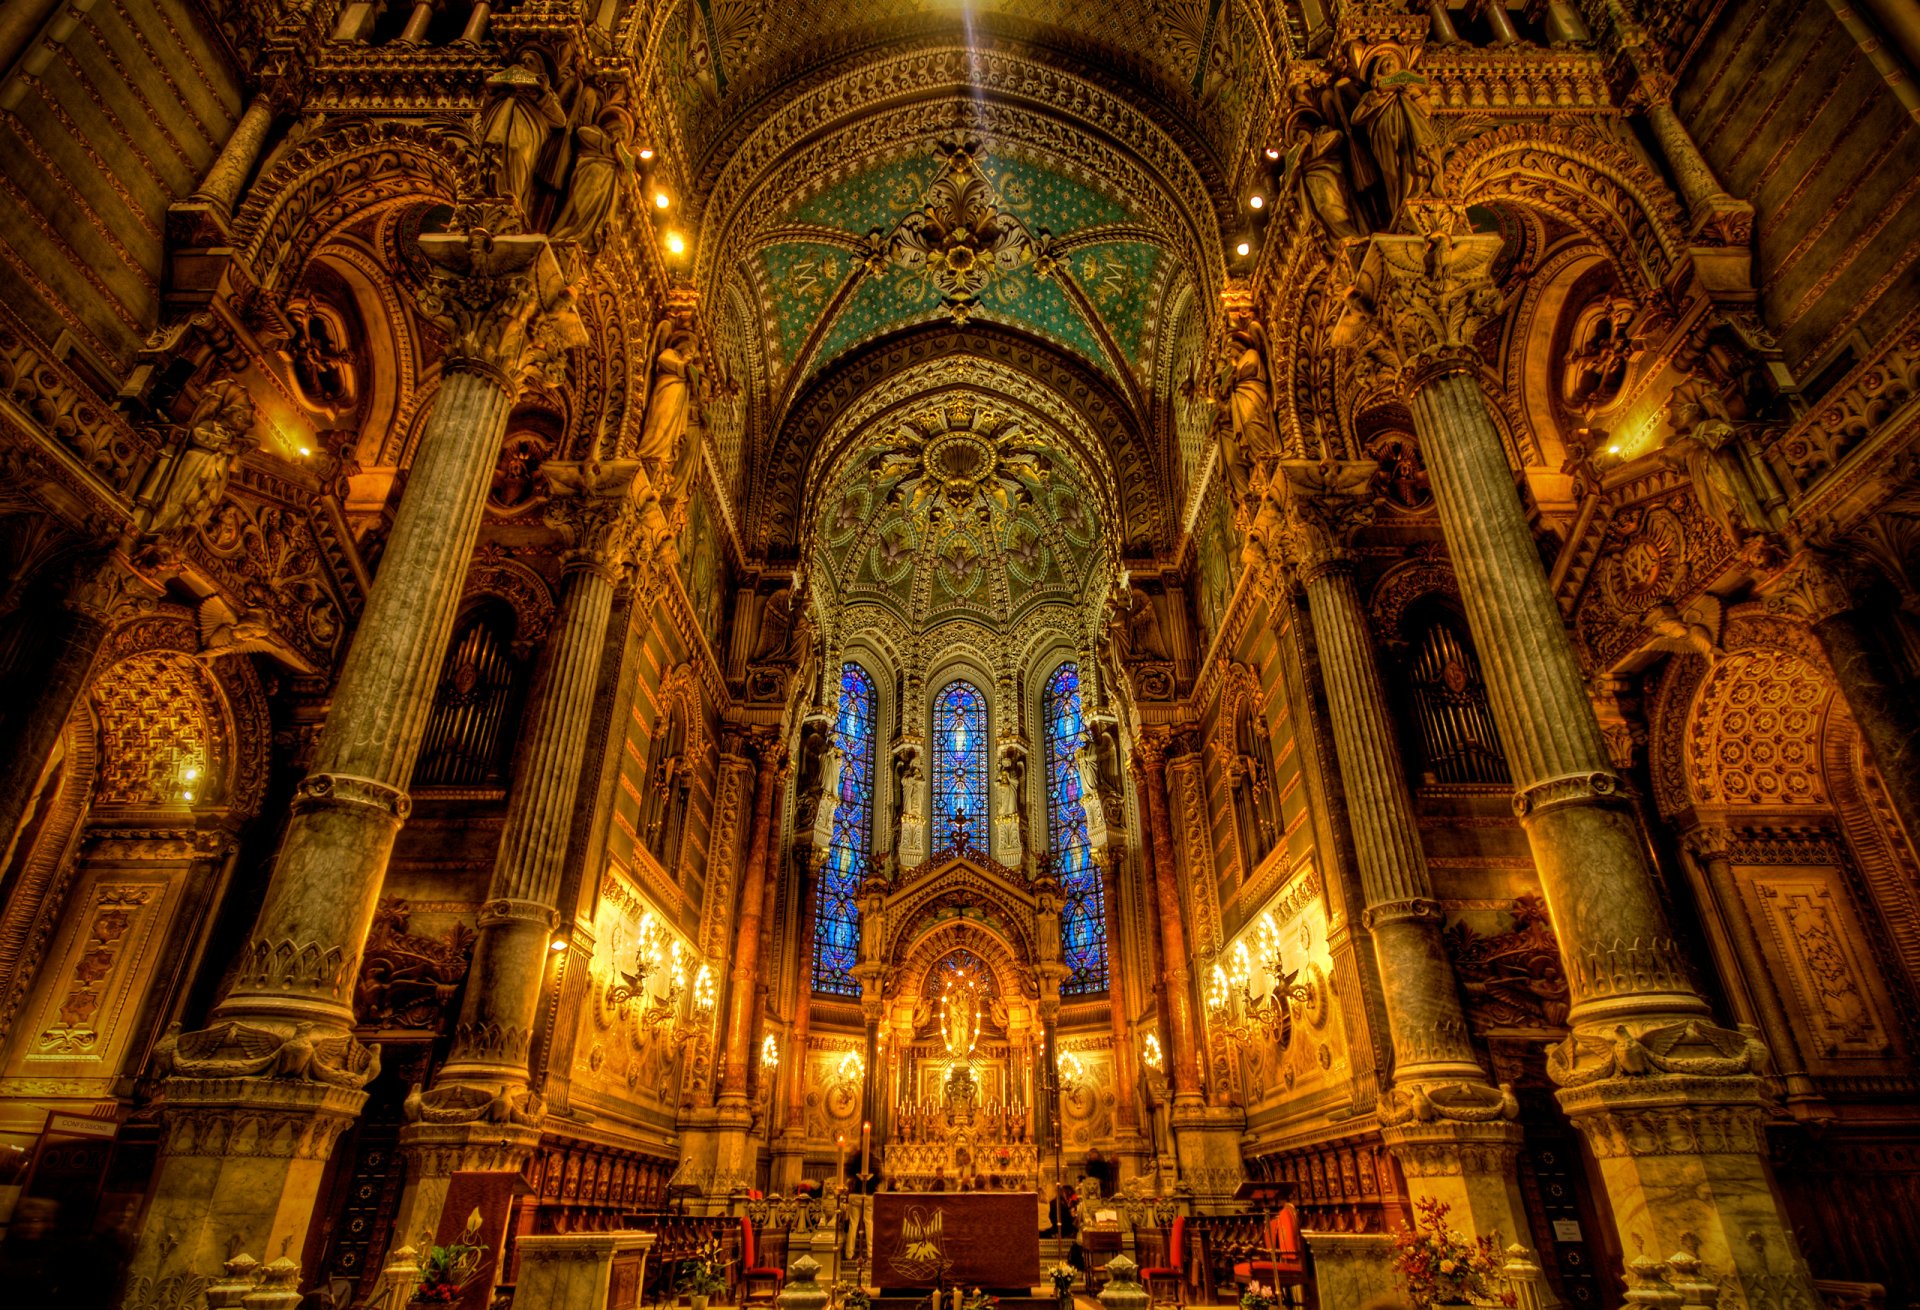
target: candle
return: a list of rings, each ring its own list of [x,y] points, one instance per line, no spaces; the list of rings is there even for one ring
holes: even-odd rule
[[[839,1186],[845,1187],[845,1171],[846,1141],[844,1133],[837,1135],[838,1156],[836,1164],[835,1181]]]
[[[870,1173],[871,1122],[867,1121],[862,1124],[861,1173],[863,1177]]]

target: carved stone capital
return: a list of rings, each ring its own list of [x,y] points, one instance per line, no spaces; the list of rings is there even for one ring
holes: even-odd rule
[[[250,1078],[197,1078],[176,1076],[166,1081],[160,1094],[165,1153],[173,1157],[234,1157],[326,1160],[341,1132],[353,1121],[366,1101],[366,1093],[357,1089],[318,1083]]]
[[[1511,802],[1515,815],[1523,819],[1561,805],[1591,803],[1609,803],[1625,799],[1626,785],[1616,774],[1602,770],[1553,777],[1515,791]]]
[[[537,925],[549,933],[559,926],[559,914],[554,908],[543,903],[502,897],[490,900],[482,904],[477,914],[477,923],[480,928],[501,924],[523,922]]]
[[[294,800],[295,811],[329,808],[344,809],[372,809],[393,822],[402,823],[410,816],[410,798],[403,790],[372,779],[350,775],[316,772],[309,775],[297,785]]]
[[[1733,835],[1730,829],[1721,824],[1701,824],[1685,832],[1681,838],[1685,847],[1695,858],[1703,863],[1725,859],[1730,856],[1733,844]]]
[[[163,590],[140,576],[117,549],[102,560],[97,556],[76,572],[64,600],[66,607],[85,618],[108,628],[118,627],[141,615],[154,612],[164,594]]]
[[[541,1128],[513,1122],[501,1123],[483,1120],[460,1123],[410,1122],[401,1129],[398,1144],[412,1176],[446,1178],[457,1172],[519,1172],[537,1149]]]
[[[1518,1124],[1503,1118],[1477,1122],[1443,1119],[1431,1122],[1409,1121],[1381,1128],[1381,1137],[1409,1178],[1461,1177],[1476,1175],[1511,1176],[1524,1134]]]
[[[1617,1024],[1611,1037],[1576,1032],[1548,1051],[1547,1072],[1561,1088],[1561,1103],[1574,1113],[1571,1093],[1592,1088],[1599,1103],[1616,1105],[1694,1100],[1691,1089],[1698,1085],[1709,1102],[1733,1091],[1759,1105],[1757,1076],[1769,1067],[1769,1054],[1756,1029],[1746,1024],[1731,1030],[1704,1021],[1690,1019],[1636,1032]]]
[[[540,469],[556,493],[542,511],[545,522],[561,534],[567,543],[561,559],[565,568],[589,570],[610,578],[631,561],[643,535],[644,521],[640,499],[643,482],[639,460],[607,461],[589,460],[580,462],[547,462]]]
[[[1442,917],[1439,902],[1429,898],[1416,898],[1407,900],[1380,903],[1366,907],[1362,916],[1364,926],[1370,931],[1395,923],[1410,921],[1441,923]]]
[[[1812,625],[1856,609],[1861,603],[1860,566],[1830,552],[1810,547],[1797,552],[1780,572],[1757,589],[1768,612],[1795,618]]]
[[[1455,237],[1444,233],[1430,237],[1386,235],[1373,237],[1334,331],[1334,345],[1356,350],[1396,369],[1402,388],[1411,394],[1437,376],[1474,369],[1477,358],[1472,339],[1482,325],[1501,311],[1505,299],[1490,276],[1503,241],[1497,235],[1477,234]]]
[[[1349,550],[1354,532],[1374,521],[1378,499],[1371,486],[1379,464],[1372,460],[1346,461],[1282,460],[1274,482],[1281,502],[1279,537],[1285,551],[1306,582],[1327,569],[1343,565],[1351,559]]]
[[[1173,735],[1172,729],[1164,726],[1150,726],[1140,729],[1135,745],[1134,764],[1137,776],[1144,777],[1163,776]]]
[[[450,333],[444,370],[476,372],[493,378],[503,389],[513,393],[527,374],[539,372],[556,381],[564,370],[565,350],[587,342],[565,275],[545,236],[495,233],[484,226],[493,216],[474,213],[466,230],[420,236],[421,250],[434,267],[431,283],[421,296],[422,307]]]

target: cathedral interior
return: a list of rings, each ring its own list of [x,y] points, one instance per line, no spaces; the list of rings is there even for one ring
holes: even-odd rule
[[[0,1276],[32,1306],[623,1309],[651,1302],[909,1307],[882,1277],[896,1193],[1002,1215],[1107,1306],[1453,1304],[1905,1310],[1920,1298],[1920,16],[1901,0],[16,0],[0,12]],[[1444,1296],[1407,1271],[1410,1232],[1483,1239],[1497,1270]]]

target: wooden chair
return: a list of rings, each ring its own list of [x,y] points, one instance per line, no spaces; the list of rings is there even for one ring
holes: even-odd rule
[[[1168,1298],[1162,1294],[1170,1284],[1172,1292],[1171,1300],[1176,1306],[1184,1307],[1186,1303],[1186,1215],[1179,1215],[1173,1219],[1166,1243],[1163,1263],[1140,1269],[1140,1278],[1148,1293],[1150,1306],[1164,1303]]]
[[[1232,1270],[1235,1282],[1243,1288],[1254,1282],[1263,1283],[1274,1289],[1275,1298],[1292,1302],[1291,1289],[1304,1287],[1308,1281],[1305,1245],[1294,1208],[1288,1204],[1270,1218],[1262,1247],[1247,1260],[1234,1264]]]
[[[784,1282],[785,1273],[782,1267],[758,1264],[759,1252],[756,1232],[751,1218],[743,1215],[740,1220],[742,1249],[742,1305],[762,1300],[770,1304],[776,1300]]]

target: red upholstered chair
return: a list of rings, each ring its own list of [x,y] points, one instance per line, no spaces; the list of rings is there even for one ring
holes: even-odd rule
[[[763,1266],[758,1263],[758,1247],[752,1219],[743,1215],[741,1219],[742,1249],[743,1305],[761,1299],[771,1302],[776,1298],[784,1282],[784,1270],[774,1266]]]
[[[1148,1293],[1150,1305],[1163,1303],[1166,1297],[1156,1293],[1157,1287],[1162,1292],[1171,1284],[1173,1304],[1184,1307],[1186,1286],[1186,1244],[1185,1240],[1186,1216],[1180,1215],[1173,1219],[1166,1244],[1165,1263],[1140,1270],[1140,1278]]]
[[[1277,1297],[1288,1289],[1303,1286],[1307,1281],[1306,1250],[1295,1211],[1291,1205],[1282,1208],[1269,1221],[1266,1248],[1254,1254],[1251,1259],[1233,1265],[1234,1280],[1243,1287],[1256,1281],[1274,1289]]]

